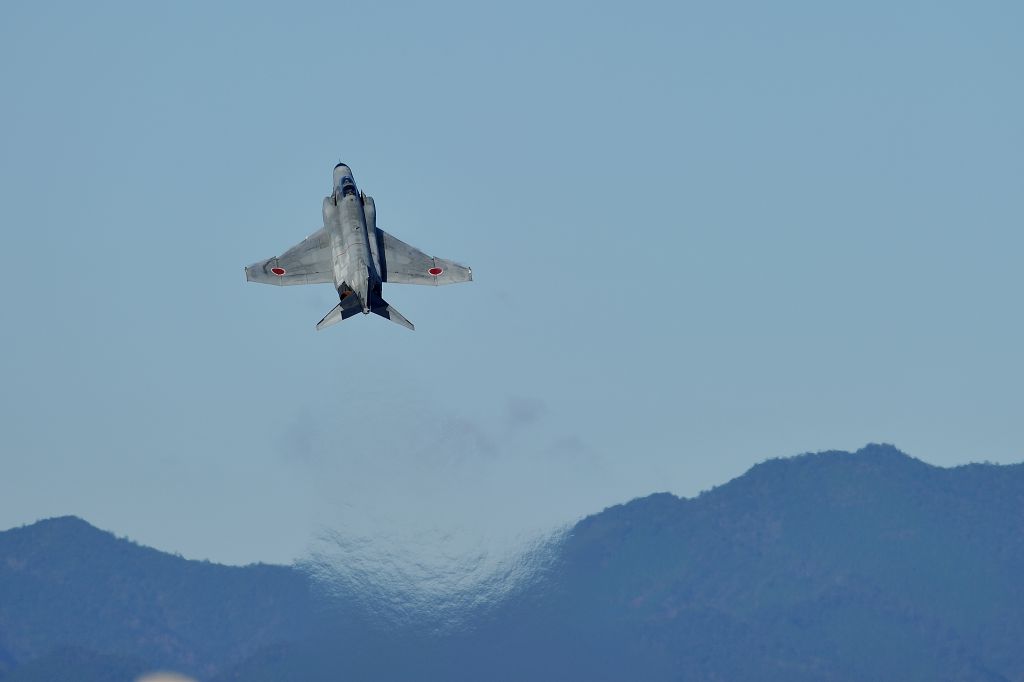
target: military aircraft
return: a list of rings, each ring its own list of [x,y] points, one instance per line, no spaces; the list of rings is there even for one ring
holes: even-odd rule
[[[383,283],[438,285],[472,281],[472,269],[448,260],[432,257],[377,227],[374,200],[357,189],[351,169],[346,164],[338,163],[333,170],[333,192],[323,200],[324,227],[280,255],[245,267],[247,281],[278,285],[333,284],[341,301],[315,327],[320,330],[353,316],[357,313],[374,313],[412,330],[415,326],[381,297]]]

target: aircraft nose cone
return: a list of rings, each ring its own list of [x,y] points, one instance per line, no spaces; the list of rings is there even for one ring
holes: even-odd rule
[[[340,162],[334,167],[336,169],[342,167],[347,167],[347,164]]]
[[[333,175],[333,186],[337,189],[341,180],[346,177],[352,178],[352,172],[350,167],[343,163],[339,163],[334,167],[332,175]]]

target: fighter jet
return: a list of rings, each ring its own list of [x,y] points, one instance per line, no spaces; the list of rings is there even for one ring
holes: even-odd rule
[[[382,283],[400,283],[438,286],[472,280],[472,269],[454,262],[430,256],[377,227],[374,200],[357,189],[351,169],[346,164],[338,163],[333,170],[333,191],[323,201],[324,227],[280,255],[245,267],[247,281],[278,285],[333,284],[341,301],[315,327],[320,330],[360,313],[374,313],[412,330],[415,326],[382,298]]]

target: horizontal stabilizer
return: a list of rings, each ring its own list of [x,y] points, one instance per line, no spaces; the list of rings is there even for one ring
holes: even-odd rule
[[[381,301],[381,304],[373,308],[372,312],[378,315],[394,322],[411,330],[415,329],[413,324],[393,307],[385,301]]]
[[[341,304],[339,303],[319,322],[317,323],[316,328],[318,331],[337,323],[343,320]]]
[[[318,331],[342,321],[352,316],[361,311],[360,307],[355,296],[351,296],[347,299],[343,300],[330,311],[315,327]],[[347,300],[354,301],[346,306]]]

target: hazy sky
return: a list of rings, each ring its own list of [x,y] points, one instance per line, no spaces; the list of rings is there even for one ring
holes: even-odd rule
[[[1020,461],[1024,452],[1024,317],[1024,236],[1024,6],[1016,2],[807,2],[223,3],[5,3],[0,24],[0,221],[6,285],[2,289],[0,529],[66,513],[165,550],[227,562],[292,561],[325,529],[430,546],[497,546],[639,495],[665,490],[687,496],[730,479],[766,457],[889,441],[927,462]],[[431,253],[473,265],[475,283],[443,288],[386,286],[385,297],[418,326],[413,333],[371,315],[316,333],[313,326],[337,301],[332,288],[247,285],[242,266],[277,254],[321,226],[321,203],[338,160],[351,164],[361,188],[376,198],[380,226]]]

